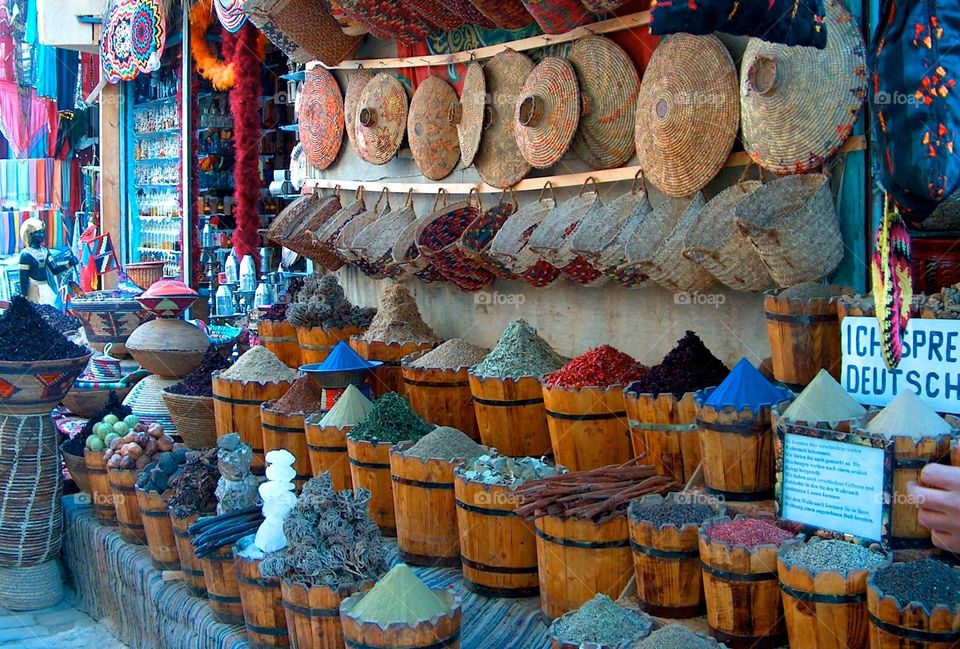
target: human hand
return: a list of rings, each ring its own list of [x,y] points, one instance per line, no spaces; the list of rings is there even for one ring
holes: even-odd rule
[[[929,464],[922,470],[920,478],[921,484],[913,483],[908,484],[908,494],[917,505],[920,524],[931,531],[931,540],[937,546],[947,551],[960,553],[960,468],[939,464]]]

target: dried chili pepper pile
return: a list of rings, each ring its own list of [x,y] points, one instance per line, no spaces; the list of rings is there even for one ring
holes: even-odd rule
[[[603,467],[587,471],[572,472],[525,483],[516,491],[522,498],[523,505],[515,510],[516,515],[524,517],[537,517],[548,515],[563,518],[591,519],[597,523],[626,515],[628,503],[645,495],[656,494],[664,495],[672,491],[680,491],[683,487],[667,477],[658,475],[654,467],[628,464],[627,465]]]
[[[544,380],[549,387],[578,388],[593,386],[605,388],[610,386],[630,383],[643,377],[648,369],[629,355],[620,351],[609,345],[602,345],[572,359],[557,371],[546,376]]]

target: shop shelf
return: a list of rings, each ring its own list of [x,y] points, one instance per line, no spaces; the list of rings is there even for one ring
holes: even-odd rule
[[[138,164],[151,163],[158,163],[179,162],[180,158],[168,157],[162,158],[149,158],[135,159],[134,162]]]
[[[134,111],[137,112],[151,108],[160,107],[173,102],[177,100],[176,96],[170,96],[165,98],[142,101],[137,101],[134,106]]]
[[[181,130],[179,126],[157,131],[143,132],[134,132],[134,135],[138,138],[143,139],[153,137],[169,136],[176,134],[180,134]]]

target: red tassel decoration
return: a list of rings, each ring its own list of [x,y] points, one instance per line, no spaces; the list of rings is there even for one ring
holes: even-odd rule
[[[259,161],[261,132],[259,106],[261,91],[260,72],[262,49],[256,28],[248,22],[233,36],[224,33],[224,44],[225,56],[230,56],[236,72],[236,83],[230,92],[230,108],[234,123],[235,138],[234,142],[235,154],[234,179],[235,183],[233,212],[236,223],[233,239],[233,244],[238,260],[249,254],[258,259],[260,217],[259,207],[262,185]]]

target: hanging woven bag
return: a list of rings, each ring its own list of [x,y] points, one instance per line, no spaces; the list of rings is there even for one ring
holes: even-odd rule
[[[312,198],[300,198],[278,215],[267,234],[268,238],[307,258],[312,260],[329,270],[338,270],[343,264],[343,260],[337,255],[317,244],[311,235],[317,230],[321,228],[342,210],[339,187],[336,187],[330,196],[322,197],[318,194],[311,194]]]
[[[697,266],[682,256],[683,237],[691,224],[705,205],[703,195],[699,192],[692,198],[669,198],[647,214],[642,223],[632,234],[625,246],[626,261],[623,270],[631,269],[642,272],[665,288],[675,293],[700,292],[714,284],[715,280],[706,270]]]
[[[507,219],[494,238],[489,247],[489,255],[533,287],[542,288],[548,286],[560,276],[560,270],[541,258],[537,254],[528,248],[529,239],[556,205],[552,184],[548,181],[542,189],[538,200],[521,207]],[[545,198],[546,188],[550,188],[550,198]]]
[[[384,218],[390,213],[391,209],[389,198],[389,192],[384,187],[373,207],[358,214],[343,227],[336,238],[335,245],[338,252],[347,262],[354,263],[360,259],[358,251],[354,249],[354,240],[364,229],[378,220]]]
[[[737,290],[757,292],[770,287],[773,281],[762,260],[749,239],[737,227],[734,214],[738,205],[762,185],[762,171],[759,167],[761,179],[754,181],[745,180],[748,166],[737,183],[726,188],[708,201],[685,236],[682,254],[688,260],[704,268],[724,285]]]
[[[320,257],[324,260],[323,265],[329,270],[336,270],[343,266],[346,262],[337,249],[335,243],[337,237],[345,225],[357,215],[366,210],[363,186],[357,189],[354,202],[342,208],[328,217],[321,225],[314,229],[304,230],[302,234],[302,246],[307,246],[315,256],[310,258]],[[306,253],[301,253],[309,257]]]
[[[479,196],[474,188],[466,199],[446,205],[433,212],[430,219],[420,225],[416,237],[417,246],[421,253],[428,258],[446,279],[464,291],[470,292],[479,290],[491,282],[493,275],[466,256],[457,244],[461,235],[481,212]],[[473,200],[475,193],[477,198]]]
[[[394,265],[392,253],[400,233],[417,218],[413,203],[413,193],[410,189],[404,205],[378,219],[366,227],[354,239],[354,251],[359,259],[354,263],[368,276],[374,279],[381,279],[397,275],[400,271],[400,267]]]
[[[780,177],[762,185],[738,204],[735,212],[736,224],[742,233],[750,239],[774,281],[781,287],[789,287],[804,282],[813,282],[825,278],[838,267],[843,257],[844,247],[829,180],[825,174],[816,173]]]
[[[392,251],[393,262],[390,270],[396,270],[394,277],[399,278],[415,277],[425,283],[444,282],[445,278],[426,256],[422,254],[416,243],[416,235],[422,225],[430,220],[436,210],[440,200],[446,193],[441,187],[434,202],[433,207],[428,214],[420,216],[400,230]]]
[[[495,206],[482,212],[472,224],[462,234],[458,243],[463,253],[488,270],[498,279],[512,280],[519,279],[518,275],[489,252],[493,240],[506,221],[516,212],[517,204],[512,192],[510,200],[506,200],[506,190],[504,190]]]

